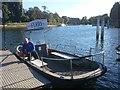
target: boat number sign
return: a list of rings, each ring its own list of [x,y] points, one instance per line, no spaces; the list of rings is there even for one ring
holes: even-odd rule
[[[47,26],[47,19],[41,19],[39,20],[34,20],[28,23],[27,25],[27,29],[33,29],[46,28]]]

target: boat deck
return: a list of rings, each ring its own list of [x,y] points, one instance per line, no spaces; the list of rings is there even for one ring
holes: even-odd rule
[[[44,62],[48,63],[46,67],[44,68],[47,70],[61,75],[68,76],[66,75],[71,75],[71,70],[70,61],[68,60],[63,61],[62,59],[62,61],[58,60],[59,61],[55,60],[51,61],[53,60],[44,60]],[[75,76],[89,72],[90,72],[97,69],[98,67],[97,65],[96,67],[93,61],[91,65],[89,61],[86,62],[86,60],[80,60],[82,61],[78,60],[73,61],[75,60],[73,60],[72,69],[74,70],[72,71],[74,76]]]
[[[36,72],[31,68],[27,66],[27,65],[16,58],[10,51],[6,50],[7,51],[0,51],[0,63],[1,61],[0,68],[1,66],[0,71],[1,75],[0,79],[1,83],[0,86],[1,84],[0,88],[4,89],[7,88],[7,89],[10,88],[20,88],[33,89],[50,88],[51,86],[51,82],[47,79],[42,76]]]

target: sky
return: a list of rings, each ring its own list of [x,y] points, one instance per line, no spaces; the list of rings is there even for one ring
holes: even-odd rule
[[[87,16],[87,18],[89,18],[93,16],[103,15],[104,14],[108,14],[109,16],[110,12],[111,8],[112,8],[115,3],[115,2],[119,2],[119,0],[26,0],[28,1],[24,0],[23,1],[23,8],[25,9],[29,9],[31,7],[33,8],[35,6],[39,7],[39,9],[43,11],[43,10],[42,6],[46,6],[48,8],[45,10],[48,10],[53,13],[57,12],[60,17],[63,16],[71,17],[76,18],[80,18],[80,19],[85,16]]]

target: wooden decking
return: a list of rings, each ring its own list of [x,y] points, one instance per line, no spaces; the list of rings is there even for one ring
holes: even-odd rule
[[[45,78],[36,72],[31,68],[29,67],[25,64],[17,59],[10,51],[6,50],[7,51],[1,51],[0,49],[0,75],[1,73],[0,78],[0,88],[3,89],[8,88],[6,89],[11,88],[21,88],[30,89],[34,89],[38,88],[36,89],[45,88],[50,88],[51,86],[51,85],[50,81]]]

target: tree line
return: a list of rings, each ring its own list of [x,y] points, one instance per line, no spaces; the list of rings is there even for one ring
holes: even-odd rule
[[[116,2],[111,9],[110,16],[110,25],[117,28],[120,28],[120,2]]]
[[[57,12],[53,13],[48,10],[46,10],[47,7],[46,6],[42,6],[42,9],[43,7],[44,11],[41,10],[37,7],[30,8],[27,10],[22,7],[22,2],[4,2],[2,3],[3,19],[3,23],[11,23],[18,22],[16,23],[23,22],[27,22],[37,19],[45,19],[45,18],[47,19],[49,24],[55,24],[64,23],[64,18],[66,17],[63,17],[63,18],[58,15]]]
[[[3,23],[8,23],[19,22],[17,23],[22,22],[27,22],[37,19],[44,19],[46,18],[48,22],[48,24],[57,25],[63,23],[70,25],[81,25],[79,24],[88,25],[86,24],[96,25],[97,19],[99,16],[100,20],[100,25],[103,17],[105,21],[105,25],[109,24],[108,23],[108,21],[110,25],[116,27],[120,27],[120,6],[119,2],[116,2],[111,9],[110,13],[110,17],[109,18],[108,14],[101,15],[90,17],[88,20],[86,16],[85,15],[82,19],[69,17],[65,16],[60,17],[57,12],[53,13],[48,10],[47,11],[47,6],[42,6],[43,11],[41,10],[37,7],[30,8],[27,10],[22,7],[22,2],[4,2],[2,3],[3,17]]]

